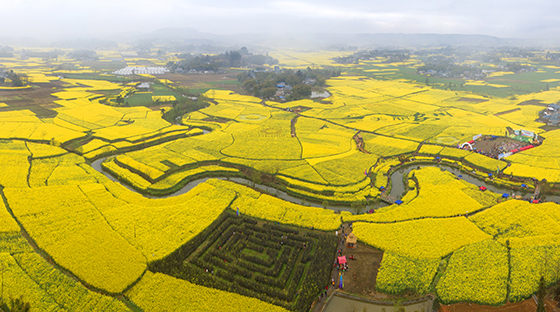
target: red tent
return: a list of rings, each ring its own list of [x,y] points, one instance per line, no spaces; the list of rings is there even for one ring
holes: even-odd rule
[[[472,144],[476,141],[472,140],[466,143]]]
[[[537,204],[535,203],[539,203],[539,200],[533,200],[532,203]]]
[[[481,186],[480,185],[479,190],[484,191],[488,188],[485,188],[487,187]]]
[[[520,151],[518,149],[514,149],[509,152],[514,153],[516,153]]]
[[[346,256],[340,256],[342,257],[338,257],[338,262],[339,264],[343,264],[347,263]]]
[[[533,145],[529,145],[527,146],[522,147],[518,150],[522,151],[530,149],[534,147]]]

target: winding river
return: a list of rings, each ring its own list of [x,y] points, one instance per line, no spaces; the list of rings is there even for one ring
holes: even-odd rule
[[[413,170],[425,167],[437,167],[450,172],[461,179],[477,186],[484,186],[490,191],[500,194],[506,193],[512,195],[514,194],[511,189],[504,187],[499,187],[488,183],[482,179],[460,171],[456,168],[441,163],[439,164],[427,164],[411,165],[405,168],[398,169],[391,174],[391,180],[392,187],[389,195],[394,198],[401,198],[404,194],[406,187],[402,178],[407,175]],[[335,211],[348,211],[355,214],[355,209],[349,207],[332,205],[324,206],[318,203],[293,196],[285,192],[269,186],[261,184],[256,184],[247,179],[236,177],[217,177],[217,179],[228,180],[249,186],[269,194],[290,202],[307,206],[325,208]],[[187,183],[183,188],[171,194],[163,196],[154,196],[143,194],[142,195],[148,198],[164,198],[176,196],[186,193],[199,184],[204,182],[211,178],[200,178]],[[101,164],[107,157],[95,161],[91,164],[93,168],[106,176],[111,180],[119,183],[132,191],[138,192],[128,185],[122,182],[107,172],[103,170]],[[365,212],[371,209],[376,209],[389,205],[383,202],[376,202],[375,204],[369,205],[363,210]],[[560,196],[552,196],[550,195],[546,197],[548,201],[560,202]],[[530,192],[527,192],[524,197],[530,196]]]
[[[508,188],[495,186],[487,183],[482,179],[460,171],[461,170],[445,164],[440,163],[436,164],[427,164],[409,165],[408,167],[395,170],[391,175],[390,179],[391,187],[390,196],[394,198],[402,198],[407,188],[402,178],[407,175],[413,170],[424,167],[432,167],[436,166],[442,169],[450,172],[461,179],[477,186],[484,186],[490,191],[500,194],[506,193],[512,195],[514,194],[512,190]],[[294,203],[312,207],[326,208],[335,211],[348,211],[352,213],[357,211],[353,208],[342,206],[329,205],[325,206],[315,202],[293,196],[285,192],[272,187],[261,184],[256,184],[247,179],[236,177],[214,177],[218,179],[228,180],[249,186],[284,200]],[[177,191],[168,195],[162,196],[153,196],[140,193],[142,196],[149,198],[164,198],[176,196],[186,193],[199,184],[204,182],[211,178],[200,178],[187,183],[184,187]],[[117,182],[132,191],[139,193],[137,190],[120,181],[109,173],[103,170],[101,163],[109,157],[105,157],[94,161],[91,165],[92,167],[113,181]],[[365,212],[387,206],[388,204],[378,200],[376,203],[367,206],[362,210]],[[546,197],[548,201],[560,202],[560,196],[552,196],[550,195]],[[209,133],[209,130],[203,130],[203,134]]]
[[[355,212],[355,210],[349,207],[330,205],[326,206],[300,198],[295,197],[285,192],[272,187],[261,184],[256,184],[247,179],[236,177],[213,177],[216,179],[226,180],[249,186],[284,200],[294,203],[312,207],[317,207],[330,209],[336,211],[344,211]],[[130,190],[138,193],[148,198],[164,198],[176,196],[187,193],[189,191],[199,184],[204,182],[212,178],[202,178],[194,180],[186,184],[184,187],[177,191],[168,195],[162,196],[153,196],[140,193],[136,190],[128,185],[120,181],[109,173],[103,170],[101,164],[107,157],[96,160],[91,164],[93,168],[106,176],[111,180],[119,183]],[[366,209],[374,209],[386,206],[384,203],[376,203],[376,205],[371,205]]]
[[[533,191],[527,190],[524,192],[517,191],[517,194],[511,188],[493,185],[488,183],[482,178],[463,172],[456,168],[445,164],[437,163],[439,164],[426,164],[412,165],[408,167],[399,169],[392,173],[391,178],[392,187],[389,195],[395,198],[401,198],[404,194],[406,186],[403,181],[403,177],[412,171],[418,168],[429,167],[438,167],[451,173],[460,179],[475,185],[479,187],[483,186],[487,188],[487,190],[498,194],[503,194],[507,193],[511,196],[515,195],[521,195],[525,198],[532,196]],[[556,195],[547,195],[546,200],[558,203],[560,200],[560,196]],[[519,185],[521,187],[521,181]]]

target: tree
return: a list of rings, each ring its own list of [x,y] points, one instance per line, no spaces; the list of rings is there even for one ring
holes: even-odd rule
[[[252,180],[253,184],[261,184],[262,182],[262,177],[260,173],[261,172],[255,171],[252,172]]]
[[[299,99],[309,97],[311,94],[311,87],[308,85],[295,85],[292,90],[294,99]]]
[[[400,312],[404,312],[406,311],[405,307],[400,304],[400,302],[397,302],[393,307],[393,311]]]
[[[257,84],[256,80],[254,79],[248,79],[243,82],[242,85],[244,89],[250,92],[253,92],[255,87]]]
[[[440,306],[440,301],[439,297],[435,297],[434,301],[433,299],[432,307],[432,311],[439,311],[439,309],[441,305]]]
[[[548,183],[546,179],[544,179],[539,182],[540,190],[539,197],[542,199],[546,199],[546,195],[550,193],[551,189],[551,185]]]
[[[231,66],[233,66],[236,64],[238,64],[241,59],[242,58],[240,53],[236,51],[229,51],[229,54],[227,51],[226,54],[225,54],[228,59]]]
[[[320,74],[319,73],[316,77],[316,81],[315,85],[320,86],[324,86],[326,82],[325,78]]]
[[[559,280],[560,274],[560,262],[559,262],[556,268],[556,277],[557,281],[555,286],[554,289],[554,299],[558,301],[558,300],[560,297],[560,278]]]
[[[537,298],[538,302],[536,311],[539,312],[546,312],[544,305],[545,301],[546,293],[546,286],[544,276],[541,276],[539,283],[539,287],[537,293]]]
[[[426,85],[429,86],[429,81],[428,77],[426,77],[425,82]]]
[[[357,200],[351,203],[351,208],[355,210],[356,214],[360,214],[362,210],[365,206],[366,205],[366,201],[364,200]]]
[[[274,96],[276,92],[276,88],[272,87],[266,87],[268,88],[264,88],[261,92],[261,95],[263,99],[267,99],[272,97]]]
[[[13,299],[13,297],[10,301],[10,312],[27,312],[31,310],[31,308],[30,303],[23,300],[23,296],[20,296],[20,298]]]

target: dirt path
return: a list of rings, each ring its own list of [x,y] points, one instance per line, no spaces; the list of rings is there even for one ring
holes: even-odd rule
[[[377,275],[383,256],[383,251],[358,243],[356,250],[347,247],[341,234],[349,234],[353,231],[346,222],[339,230],[339,239],[338,249],[342,250],[341,254],[347,257],[348,261],[348,270],[344,275],[344,287],[343,291],[349,293],[367,296],[373,299],[385,299],[389,297],[381,293],[375,292],[375,283]],[[330,284],[327,292],[327,296],[323,296],[320,301],[316,302],[313,311],[317,312],[321,311],[326,300],[331,293],[338,289],[338,284],[339,272],[337,268],[333,268],[331,272],[331,277],[335,279],[335,283],[334,287]],[[348,260],[350,255],[354,256],[357,260]],[[353,276],[355,271],[356,277]]]
[[[442,312],[532,312],[536,311],[536,305],[534,300],[530,298],[530,299],[515,303],[508,303],[502,306],[497,307],[474,304],[465,303],[461,303],[452,305],[442,305],[439,311]],[[557,311],[558,309],[554,310],[554,303],[547,300],[547,303],[545,307],[547,312]]]

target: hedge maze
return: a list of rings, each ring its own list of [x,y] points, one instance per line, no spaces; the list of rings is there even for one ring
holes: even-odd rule
[[[227,210],[210,226],[200,234],[164,259],[150,264],[150,270],[171,275],[201,285],[216,288],[254,297],[296,311],[307,311],[310,305],[329,282],[331,269],[337,246],[337,237],[318,231],[305,230],[287,226],[262,222],[243,216],[238,216]]]

